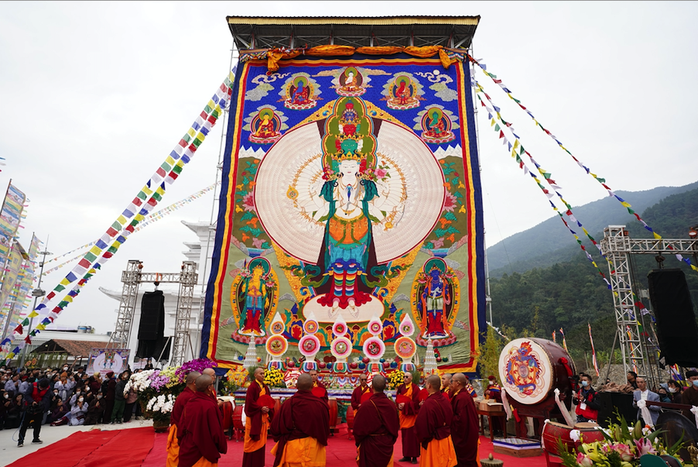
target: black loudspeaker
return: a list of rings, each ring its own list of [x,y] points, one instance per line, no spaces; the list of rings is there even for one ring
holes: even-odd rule
[[[167,343],[164,337],[164,295],[162,291],[157,290],[152,292],[144,292],[141,303],[141,314],[138,335],[138,348],[135,356],[142,358],[158,358],[162,352],[164,357],[169,357],[169,344],[163,354],[163,349]]]
[[[656,319],[657,334],[662,355],[669,365],[677,364],[684,367],[698,367],[698,346],[695,345],[698,340],[698,326],[696,322],[691,298],[684,273],[679,269],[662,269],[651,271],[648,276],[650,298]]]
[[[619,415],[625,418],[627,424],[631,424],[635,421],[637,413],[637,408],[633,407],[633,395],[629,394],[613,392],[598,392],[597,395],[600,407],[597,420],[598,424],[607,429],[610,423],[621,423]]]

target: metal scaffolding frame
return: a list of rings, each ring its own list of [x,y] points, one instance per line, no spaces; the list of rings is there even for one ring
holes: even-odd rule
[[[698,239],[632,239],[625,225],[611,225],[604,229],[604,237],[600,244],[601,250],[608,260],[609,270],[609,277],[613,294],[618,337],[625,372],[632,370],[644,375],[649,374],[648,359],[643,349],[644,342],[641,338],[632,282],[631,254],[646,254],[659,255],[664,253],[671,254],[695,254],[698,250]]]
[[[192,345],[189,331],[194,289],[197,283],[196,263],[191,261],[183,261],[180,273],[156,273],[142,272],[143,264],[138,260],[129,260],[126,269],[122,274],[123,287],[115,329],[107,346],[127,348],[132,331],[139,286],[142,282],[155,284],[166,283],[179,283],[179,290],[176,311],[174,341],[170,358],[170,365],[177,366],[183,364],[186,353],[187,344]]]

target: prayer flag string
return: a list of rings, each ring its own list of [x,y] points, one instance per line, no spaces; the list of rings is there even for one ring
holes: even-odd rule
[[[631,204],[620,197],[610,188],[605,179],[592,172],[589,168],[569,151],[558,138],[542,125],[529,109],[522,104],[521,100],[514,97],[510,89],[495,75],[487,71],[486,66],[466,53],[467,58],[481,69],[483,73],[502,89],[506,95],[518,105],[533,121],[535,125],[556,142],[556,144],[572,158],[576,164],[597,181],[606,191],[626,208],[628,212],[636,218],[643,226],[647,230],[652,233],[654,238],[658,240],[662,239],[661,235],[655,232],[641,217],[638,213],[633,210]],[[698,272],[698,266],[692,264],[690,258],[684,257],[680,254],[675,254],[676,258],[690,266],[693,270]],[[670,250],[674,249],[671,245],[667,245]]]
[[[151,177],[124,210],[74,267],[42,301],[33,311],[40,320],[39,324],[12,348],[13,344],[8,337],[0,345],[7,348],[5,358],[9,361],[27,344],[31,344],[31,339],[48,325],[52,323],[67,306],[74,301],[84,286],[118,250],[128,237],[162,199],[168,185],[173,183],[180,175],[184,167],[193,157],[229,103],[232,93],[233,70],[228,75],[191,126]],[[29,325],[31,319],[27,316],[14,330],[15,339],[20,339],[24,332],[23,327]],[[53,309],[48,308],[48,303],[69,287],[71,288]]]

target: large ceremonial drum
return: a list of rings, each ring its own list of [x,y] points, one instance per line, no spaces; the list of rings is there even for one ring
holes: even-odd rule
[[[225,401],[221,407],[223,426],[224,431],[228,430],[231,426],[233,422],[233,417],[234,406],[231,401]]]
[[[568,353],[560,346],[549,340],[533,338],[520,338],[509,342],[501,352],[499,360],[499,371],[502,387],[506,392],[507,399],[518,411],[522,415],[549,418],[551,412],[558,411],[554,397],[554,393],[557,388],[560,392],[560,399],[569,410],[571,405],[573,380],[576,371],[572,360]]]
[[[237,405],[233,411],[232,418],[233,428],[244,432],[244,409],[243,405]]]
[[[347,409],[346,416],[347,423],[347,427],[350,433],[353,429],[354,421],[354,411],[350,404]]]
[[[336,399],[332,398],[333,399],[329,399],[329,426],[331,431],[335,429],[337,425],[338,413],[338,405]]]
[[[555,455],[559,455],[559,451],[558,440],[561,440],[563,444],[567,447],[568,452],[574,452],[574,448],[579,446],[582,443],[592,443],[596,441],[602,441],[604,437],[602,432],[596,424],[592,423],[579,423],[572,427],[559,423],[548,421],[543,429],[542,436],[542,440],[545,450],[549,453]],[[570,435],[572,430],[577,430],[580,432],[579,441],[573,440]]]

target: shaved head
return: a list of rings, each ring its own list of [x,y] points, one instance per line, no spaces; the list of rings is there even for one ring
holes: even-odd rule
[[[209,387],[213,384],[213,380],[210,376],[206,374],[201,374],[196,380],[196,388],[197,392],[206,392]]]
[[[186,386],[190,386],[195,384],[197,379],[202,374],[197,371],[192,371],[187,374],[186,381]]]
[[[457,373],[452,377],[453,381],[458,382],[460,385],[465,386],[467,382],[466,376],[461,373]]]
[[[430,375],[426,380],[426,385],[432,389],[432,390],[436,391],[440,390],[441,386],[441,380],[439,376],[437,375]]]
[[[381,375],[375,375],[372,379],[372,387],[373,391],[377,393],[381,393],[385,390],[386,384],[386,378]]]
[[[312,389],[313,385],[313,381],[312,377],[308,374],[302,374],[298,377],[297,384],[297,389],[301,391],[309,391]]]
[[[207,375],[211,377],[211,378],[215,378],[215,370],[212,368],[207,368],[202,371],[203,376],[204,375]]]

